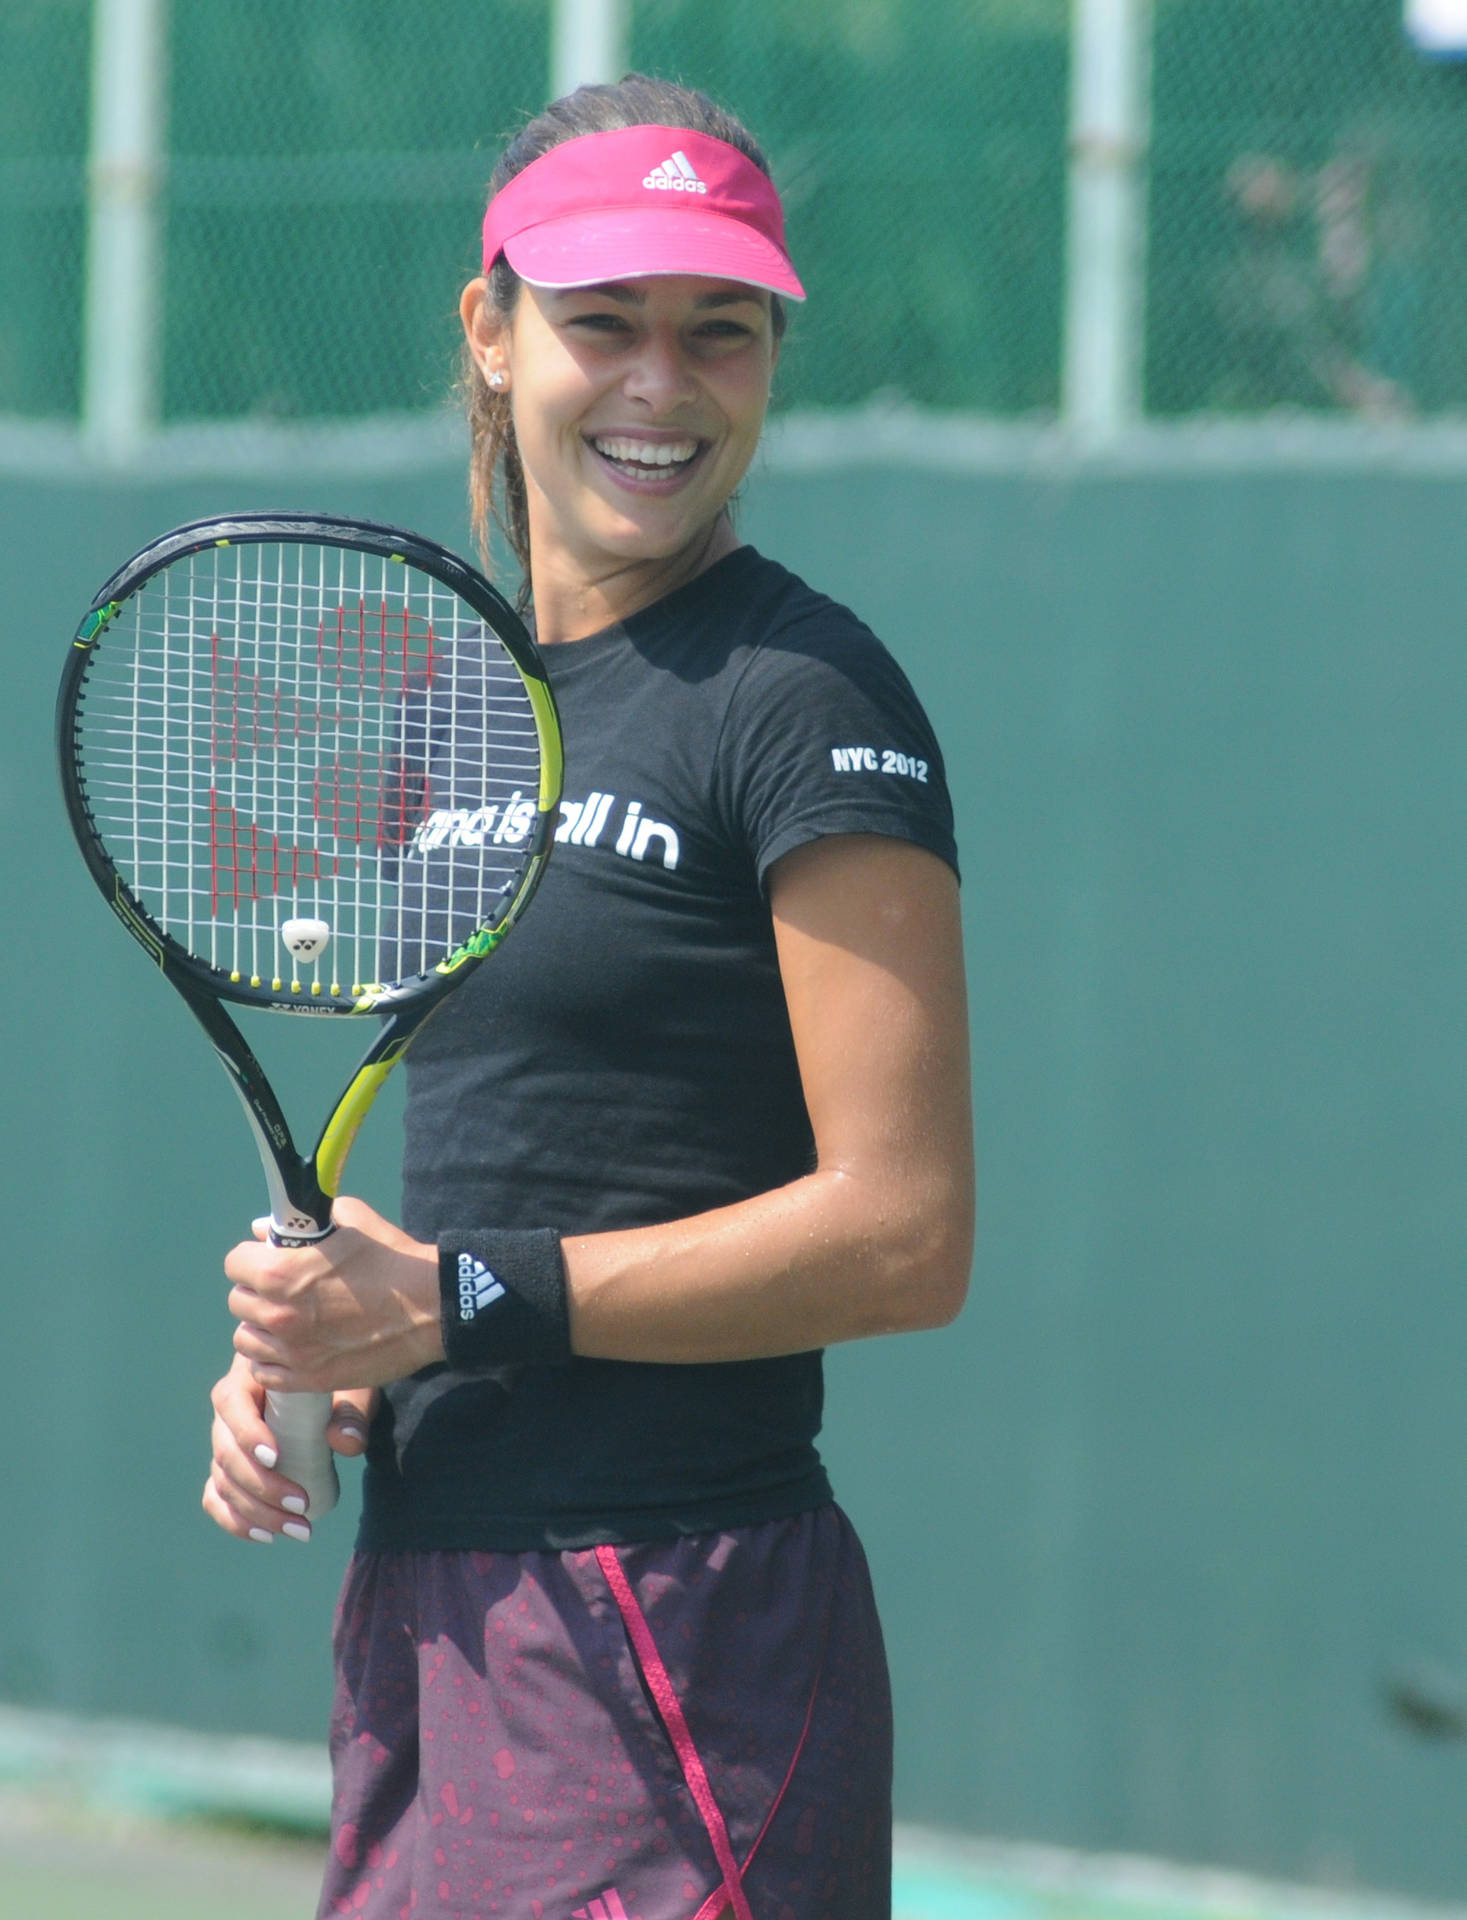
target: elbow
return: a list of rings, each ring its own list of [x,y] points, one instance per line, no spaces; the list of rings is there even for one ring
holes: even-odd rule
[[[916,1328],[931,1330],[947,1326],[957,1318],[966,1302],[974,1257],[976,1196],[971,1159],[958,1175],[942,1182],[942,1190],[925,1212],[928,1231],[921,1265],[920,1312]]]
[[[936,1330],[951,1324],[959,1315],[966,1301],[971,1273],[972,1243],[970,1235],[962,1245],[933,1256],[924,1266],[920,1277],[912,1289],[911,1312],[908,1331]]]
[[[969,1288],[974,1241],[971,1201],[926,1211],[901,1234],[883,1265],[884,1278],[878,1310],[882,1324],[872,1331],[905,1332],[936,1330],[951,1324],[963,1309]]]

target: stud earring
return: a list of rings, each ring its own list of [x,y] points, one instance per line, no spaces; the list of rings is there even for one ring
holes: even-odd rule
[[[499,391],[503,389],[506,382],[504,373],[499,370],[494,370],[488,376],[488,383],[492,390]]]

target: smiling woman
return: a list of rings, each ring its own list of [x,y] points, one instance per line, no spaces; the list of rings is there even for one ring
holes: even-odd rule
[[[336,1204],[337,1234],[309,1251],[246,1242],[227,1256],[237,1360],[218,1386],[207,1512],[240,1538],[310,1537],[301,1490],[280,1476],[260,1409],[264,1389],[335,1391],[334,1445],[367,1455],[363,1518],[339,1616],[332,1857],[319,1912],[541,1920],[885,1919],[889,1912],[891,1731],[884,1654],[864,1559],[817,1454],[825,1344],[943,1324],[959,1310],[968,1280],[973,1212],[971,1124],[952,818],[938,744],[900,667],[853,615],[738,541],[727,508],[759,441],[788,298],[801,298],[768,168],[746,131],[700,94],[635,77],[560,100],[525,128],[496,169],[485,223],[484,272],[462,295],[480,541],[495,510],[515,550],[564,729],[567,778],[556,847],[530,922],[417,1039],[409,1063],[403,1228],[350,1199]],[[469,815],[421,837],[425,859],[448,859]]]
[[[634,602],[660,598],[732,548],[733,536],[723,510],[748,469],[762,429],[776,351],[769,293],[682,274],[566,289],[524,287],[507,315],[490,298],[486,282],[474,282],[464,294],[464,322],[470,351],[491,392],[508,394],[530,535],[537,625],[542,642],[579,638],[600,630]]]
[[[486,374],[475,335],[514,320],[523,283],[516,263],[540,287],[616,286],[632,268],[658,276],[668,273],[667,239],[676,238],[680,272],[710,269],[730,277],[727,288],[706,290],[710,302],[730,291],[741,304],[765,307],[772,371],[786,319],[782,296],[805,298],[784,247],[783,213],[762,150],[741,123],[703,95],[632,75],[617,87],[585,87],[551,106],[512,141],[492,174],[484,237],[485,280],[466,289],[464,379],[472,437],[471,499],[480,544],[487,547],[488,519],[495,510],[528,581],[530,568],[527,498],[506,378]],[[620,187],[615,213],[604,205],[611,146],[622,144]],[[573,214],[577,194],[598,208],[594,227]],[[706,173],[699,174],[680,136],[694,132]],[[671,235],[655,217],[674,207],[685,220]],[[674,177],[705,189],[691,198],[663,185]],[[709,189],[724,184],[724,201],[709,209]],[[577,266],[568,267],[567,243],[577,248]],[[539,164],[556,154],[554,169]]]

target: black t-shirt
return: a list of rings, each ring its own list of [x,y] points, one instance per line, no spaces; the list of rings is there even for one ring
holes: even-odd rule
[[[745,546],[666,598],[601,634],[544,650],[566,737],[566,783],[557,843],[533,906],[501,950],[466,981],[423,1030],[408,1058],[404,1225],[421,1240],[455,1229],[554,1227],[566,1235],[662,1223],[772,1190],[813,1169],[814,1149],[781,985],[764,882],[772,862],[823,834],[880,833],[913,841],[956,865],[951,812],[939,750],[917,699],[892,657],[853,615]],[[567,1366],[502,1368],[471,1377],[437,1366],[387,1389],[369,1446],[360,1546],[370,1550],[562,1548],[697,1532],[787,1516],[830,1498],[815,1444],[823,1396],[819,1353],[680,1366],[574,1358]]]

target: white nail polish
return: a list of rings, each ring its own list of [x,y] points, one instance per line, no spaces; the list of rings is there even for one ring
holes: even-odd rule
[[[262,1528],[252,1527],[249,1531],[249,1539],[261,1544],[271,1544],[274,1537],[272,1533]]]
[[[311,1531],[308,1525],[301,1522],[292,1521],[284,1524],[282,1531],[297,1541],[306,1542],[311,1539]]]
[[[262,1443],[254,1449],[254,1456],[260,1464],[273,1471],[278,1461],[278,1451],[267,1445]]]
[[[304,1515],[307,1510],[307,1500],[300,1496],[290,1495],[282,1498],[281,1505],[284,1509],[295,1514]]]

